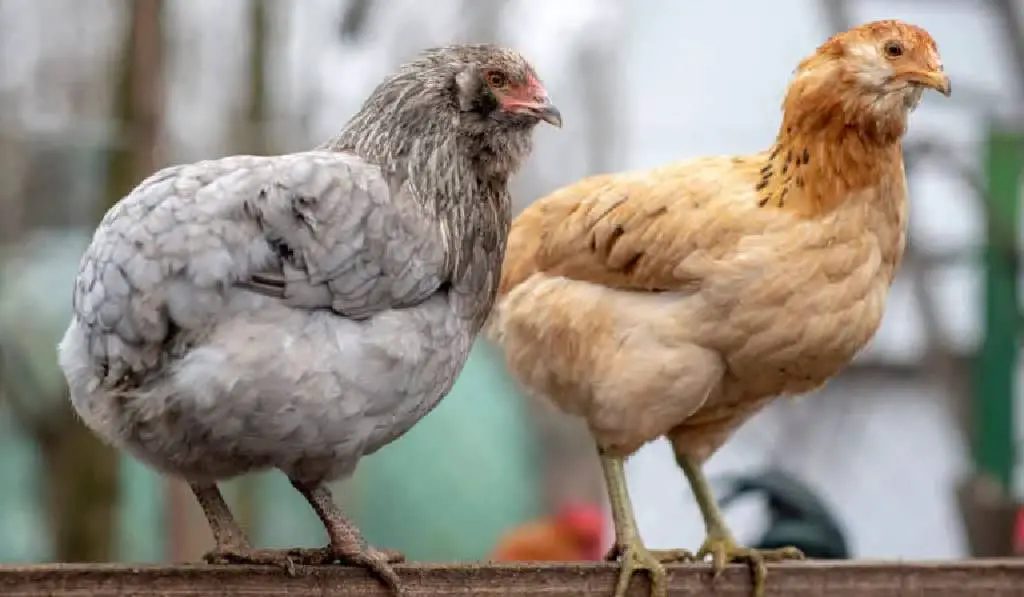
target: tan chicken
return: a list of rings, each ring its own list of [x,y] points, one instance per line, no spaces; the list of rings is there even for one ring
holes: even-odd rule
[[[759,552],[739,545],[727,527],[700,468],[739,426],[777,397],[814,391],[843,368],[874,335],[881,321],[888,291],[904,250],[908,207],[901,146],[909,115],[927,87],[949,96],[950,86],[932,37],[920,27],[897,21],[872,22],[832,37],[800,64],[786,94],[779,135],[768,149],[755,155],[710,157],[673,163],[650,170],[589,177],[539,200],[514,220],[497,303],[488,332],[504,348],[509,368],[528,391],[547,397],[565,411],[585,418],[601,453],[617,533],[614,553],[623,564],[615,595],[624,595],[634,571],[648,572],[655,596],[667,595],[664,562],[688,558],[686,550],[648,551],[639,537],[625,484],[623,460],[651,440],[667,437],[698,501],[706,526],[706,539],[695,556],[711,556],[716,575],[729,561],[746,561],[753,567],[756,594],[764,593],[765,561],[803,557],[795,548]]]

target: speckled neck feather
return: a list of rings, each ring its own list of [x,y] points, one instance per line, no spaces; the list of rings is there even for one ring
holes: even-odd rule
[[[900,109],[880,112],[872,107],[869,98],[859,95],[851,75],[836,65],[820,65],[811,73],[812,64],[804,63],[801,72],[791,85],[783,105],[784,117],[775,144],[766,152],[756,187],[759,206],[788,209],[807,216],[829,212],[853,192],[876,185],[885,176],[895,171],[902,172],[901,140],[906,128],[908,110]],[[827,59],[827,55],[815,58]]]
[[[376,88],[340,134],[318,148],[326,150],[352,152],[382,167],[394,182],[407,184],[429,214],[440,221],[452,249],[450,269],[457,288],[466,275],[473,256],[486,253],[490,268],[499,272],[512,216],[507,184],[531,149],[533,127],[505,123],[488,116],[499,107],[484,90],[473,88],[478,94],[466,107],[456,78],[462,74],[478,80],[477,66],[501,50],[485,44],[444,47],[427,51],[399,69]],[[483,282],[463,281],[469,288]],[[491,305],[484,302],[481,313]],[[494,295],[490,287],[484,293]]]
[[[422,199],[434,202],[441,213],[461,202],[467,180],[484,185],[504,185],[531,150],[532,128],[506,126],[471,118],[459,108],[456,100],[455,77],[470,66],[468,61],[493,48],[487,44],[433,49],[400,68],[376,88],[340,134],[322,145],[320,149],[352,152],[395,173],[405,166],[408,170],[408,178],[417,181],[432,180],[432,188],[422,188]],[[479,111],[496,110],[496,105],[474,106]]]

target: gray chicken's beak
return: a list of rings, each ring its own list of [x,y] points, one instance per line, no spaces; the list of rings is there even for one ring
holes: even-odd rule
[[[540,119],[556,127],[561,128],[563,123],[560,111],[549,101],[544,102],[536,105],[533,111]]]
[[[505,103],[506,108],[520,113],[529,114],[556,127],[561,128],[563,123],[560,111],[554,106],[546,95],[539,95],[532,101],[518,101]]]

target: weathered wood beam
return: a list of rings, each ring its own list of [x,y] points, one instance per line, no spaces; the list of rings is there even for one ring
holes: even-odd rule
[[[362,570],[345,567],[299,568],[293,578],[279,570],[259,567],[187,565],[177,566],[79,565],[0,566],[0,595],[23,597],[124,597],[137,595],[187,597],[205,595],[260,597],[270,595],[355,597],[388,596],[386,589]],[[1019,597],[1024,589],[1024,560],[1007,559],[925,563],[909,562],[801,562],[770,566],[766,596],[795,597]],[[598,563],[546,563],[517,565],[461,564],[418,564],[395,566],[413,597],[481,596],[548,597],[611,596],[618,569],[615,565]],[[749,597],[751,590],[749,571],[743,566],[731,566],[713,583],[708,565],[670,565],[669,597]],[[647,597],[649,588],[646,579],[639,574],[631,586],[630,596]]]

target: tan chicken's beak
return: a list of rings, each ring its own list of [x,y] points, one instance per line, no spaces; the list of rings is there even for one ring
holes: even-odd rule
[[[904,79],[935,90],[943,94],[944,96],[949,97],[951,93],[951,83],[949,77],[945,72],[936,70],[930,71],[912,71],[905,74]]]

